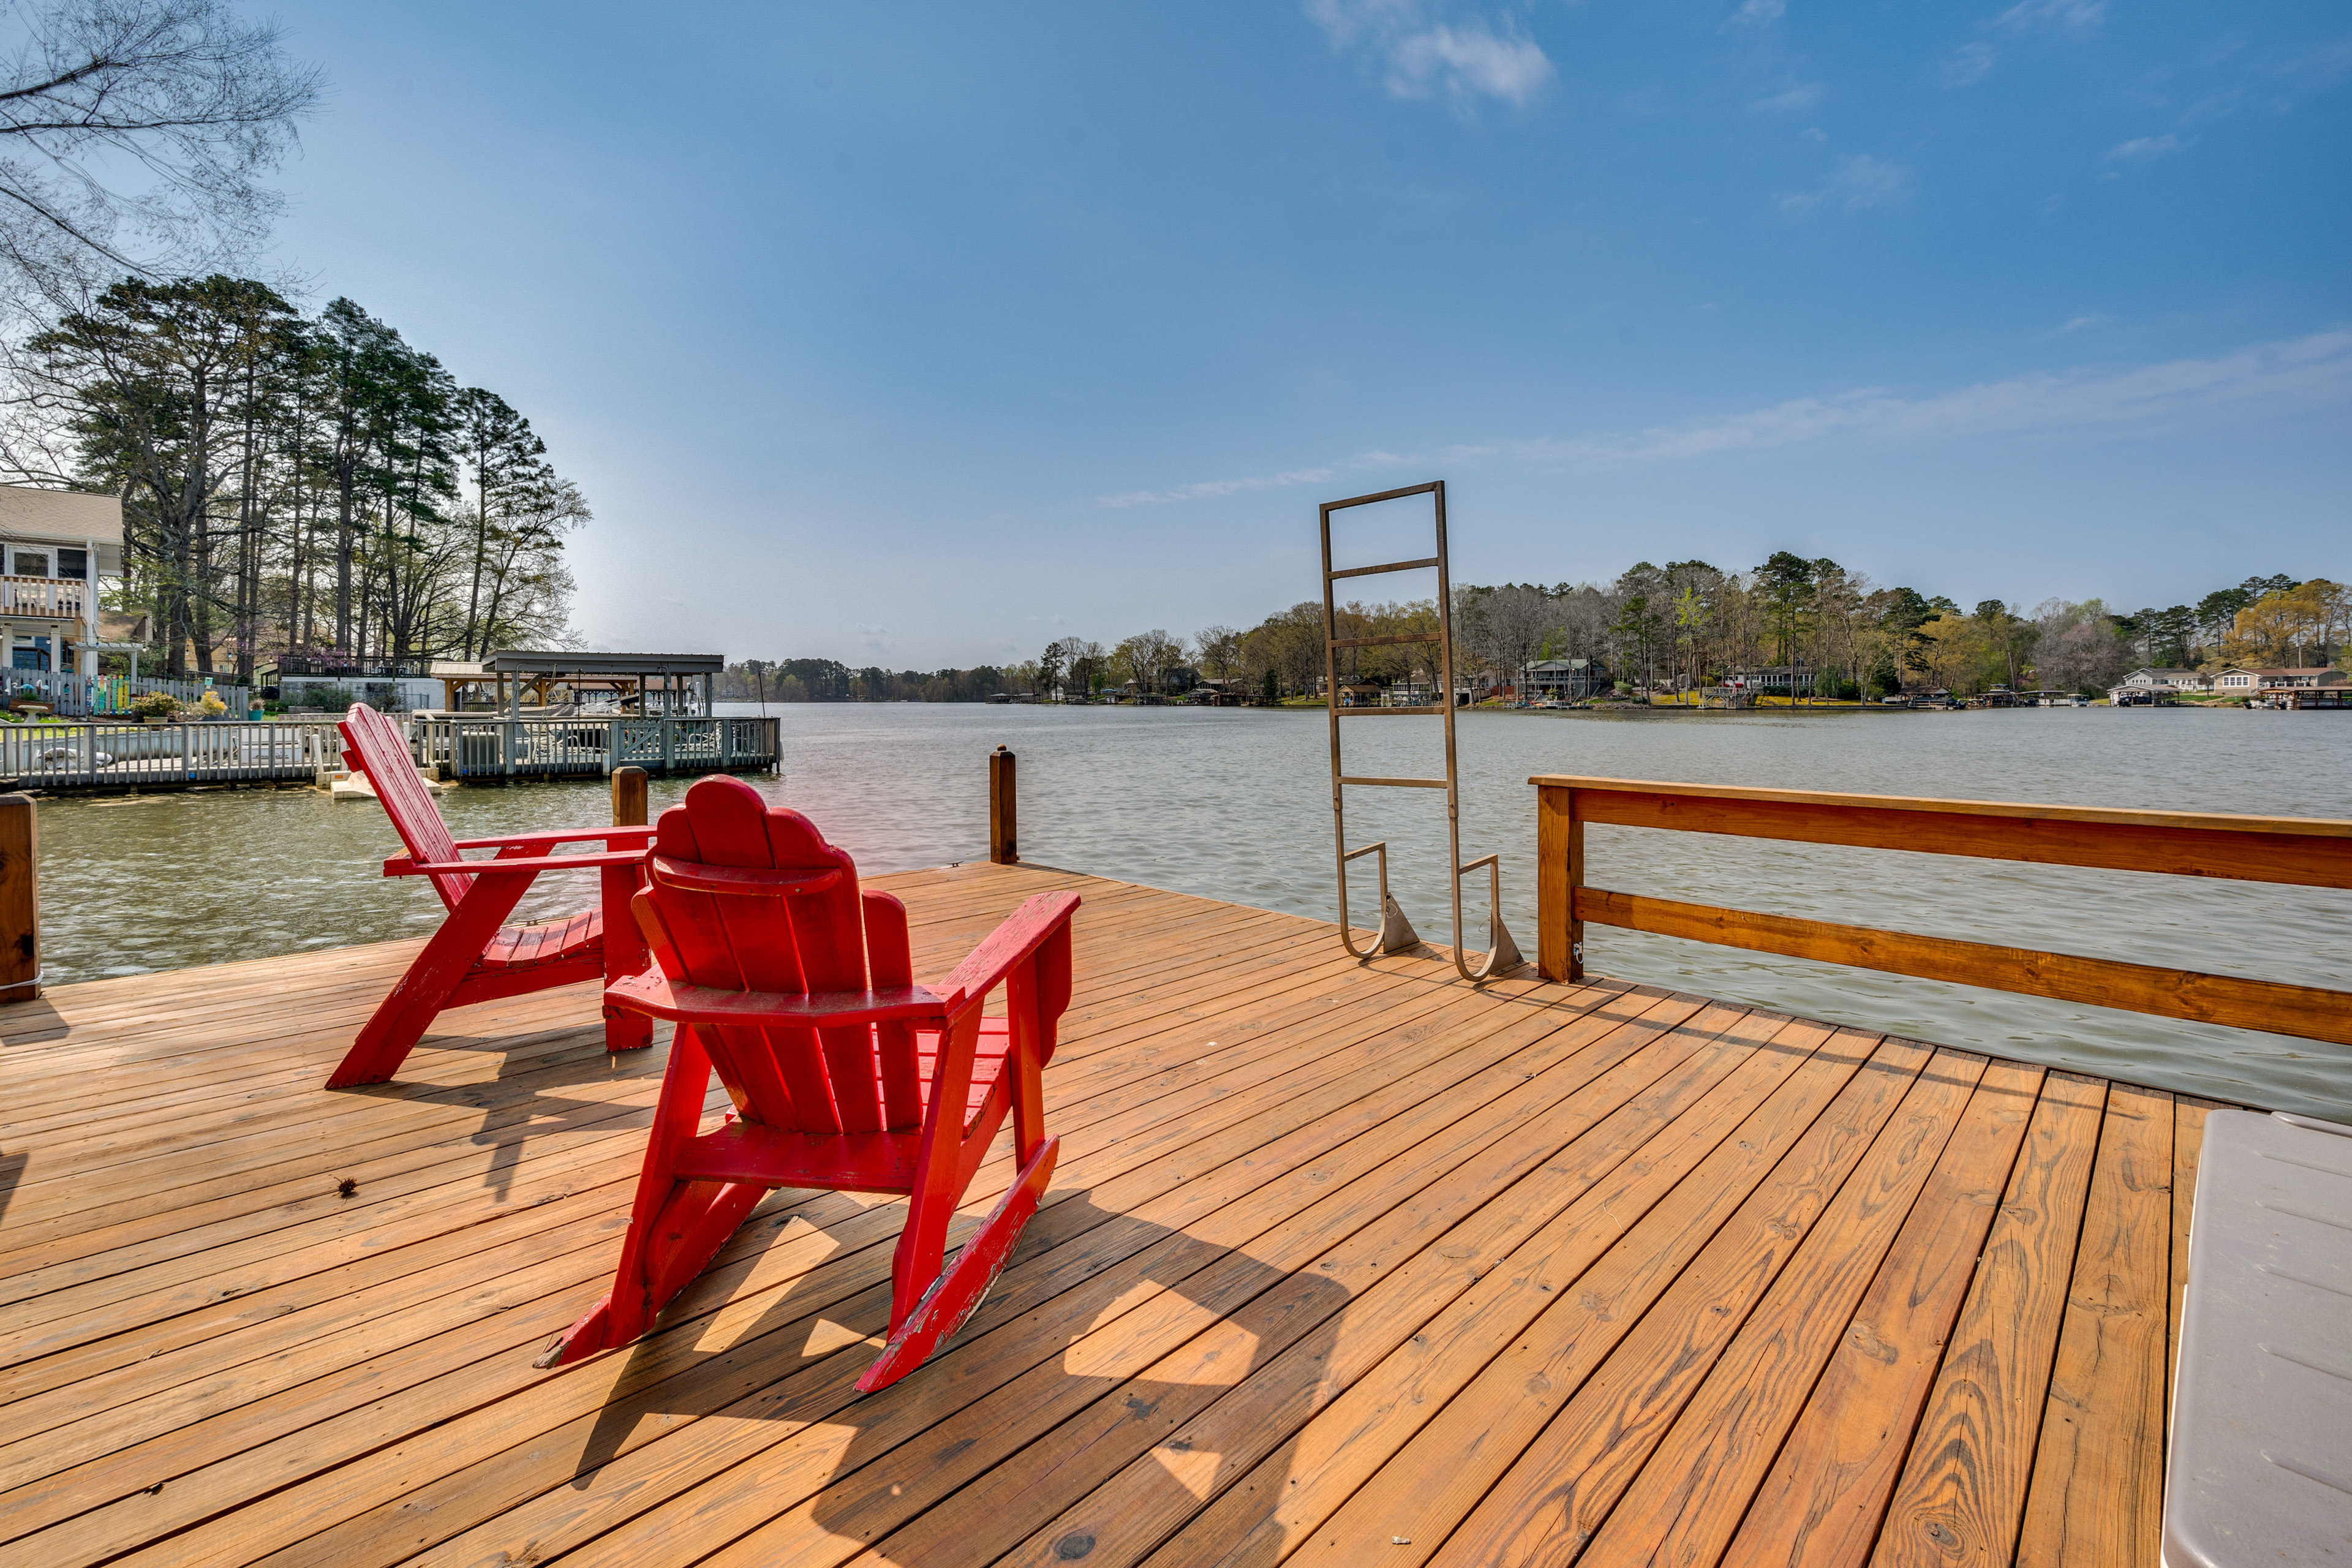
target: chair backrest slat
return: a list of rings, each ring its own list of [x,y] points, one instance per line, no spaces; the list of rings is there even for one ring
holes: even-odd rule
[[[906,905],[894,895],[878,890],[865,890],[862,896],[870,983],[877,990],[911,985],[914,978]],[[911,1026],[901,1021],[877,1026],[877,1039],[886,1124],[893,1130],[920,1127],[924,1113],[916,1039]]]
[[[354,759],[364,773],[407,851],[419,863],[447,863],[459,859],[452,835],[415,766],[404,735],[396,721],[363,703],[354,703],[338,726],[347,749],[347,762]],[[429,878],[447,909],[454,911],[475,880],[469,873],[444,873]]]
[[[698,985],[789,994],[864,990],[869,984],[866,932],[854,862],[797,812],[772,807],[740,780],[715,776],[695,784],[685,803],[664,813],[656,826],[655,854],[665,861],[798,874],[838,868],[842,875],[816,891],[769,896],[708,892],[654,879],[651,898],[688,979]],[[912,1077],[912,1038],[877,1058],[877,1030],[871,1025],[828,1029],[722,1029],[712,1062],[749,1115],[764,1123],[814,1132],[881,1131],[885,1124],[885,1077]],[[897,1126],[899,1094],[891,1092],[888,1120]],[[908,1125],[920,1122],[916,1106]]]

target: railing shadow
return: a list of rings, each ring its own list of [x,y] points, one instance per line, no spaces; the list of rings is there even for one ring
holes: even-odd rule
[[[821,1479],[780,1488],[771,1511],[781,1514],[815,1494],[814,1521],[837,1535],[871,1540],[890,1531],[892,1483],[842,1488],[837,1484],[919,1438],[930,1449],[1000,1441],[1008,1426],[1020,1431],[1006,1452],[1074,1421],[1085,1426],[1086,1471],[1098,1481],[1151,1453],[1195,1496],[1213,1495],[1234,1478],[1223,1455],[1194,1452],[1175,1432],[1276,1353],[1327,1365],[1349,1289],[1319,1270],[1285,1270],[1240,1250],[1097,1205],[1082,1191],[1043,1207],[981,1310],[943,1350],[895,1385],[861,1396],[854,1383],[876,1355],[888,1316],[887,1278],[842,1294],[839,1254],[778,1291],[755,1321],[723,1342],[681,1354],[671,1336],[707,1335],[714,1300],[690,1289],[653,1333],[619,1353],[630,1358],[614,1386],[658,1379],[604,1405],[582,1447],[572,1486],[587,1490],[602,1468],[680,1421],[713,1416],[795,1425],[836,1453]],[[1223,1320],[1277,1289],[1282,1323],[1314,1325],[1269,1349],[1253,1340],[1245,1364],[1218,1363],[1213,1382],[1174,1383],[1088,1368],[1106,1358],[1105,1339],[1175,1300]],[[1039,1495],[1025,1488],[1023,1517],[1003,1520],[1006,1551],[1084,1496]],[[1136,1359],[1148,1366],[1199,1331],[1198,1323]],[[885,1270],[896,1233],[869,1246],[868,1274]],[[1064,1557],[1084,1558],[1093,1548],[1091,1537],[1060,1544]]]
[[[623,1127],[629,1108],[614,1100],[571,1098],[560,1091],[568,1085],[612,1081],[619,1066],[633,1069],[645,1085],[635,1121],[648,1125],[667,1050],[667,1026],[662,1026],[650,1048],[614,1056],[604,1048],[602,1022],[511,1033],[427,1034],[416,1048],[469,1055],[499,1054],[498,1065],[491,1078],[450,1084],[395,1080],[331,1091],[429,1105],[473,1107],[482,1111],[482,1121],[470,1141],[491,1152],[481,1181],[496,1198],[504,1200],[521,1168],[528,1142],[599,1125]],[[566,1037],[574,1042],[564,1049],[545,1054],[527,1054],[527,1047]],[[533,1080],[519,1097],[511,1089],[525,1079]]]
[[[4,1219],[7,1206],[16,1187],[22,1179],[29,1159],[28,1153],[17,1152],[11,1154],[0,1154],[0,1219]]]

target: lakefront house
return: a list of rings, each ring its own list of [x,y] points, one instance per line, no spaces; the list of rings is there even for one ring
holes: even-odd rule
[[[2228,667],[2215,675],[2211,689],[2221,692],[2246,696],[2260,691],[2300,689],[2344,684],[2351,678],[2339,668],[2318,667],[2286,667],[2268,668]]]
[[[5,621],[11,695],[32,695],[67,712],[84,711],[89,680],[96,676],[102,639],[96,584],[100,577],[120,577],[123,572],[121,502],[114,496],[0,485],[0,621]]]
[[[2211,679],[2198,669],[2166,668],[2143,668],[2130,672],[2117,685],[2124,689],[2161,689],[2178,692],[2206,691],[2213,689]]]

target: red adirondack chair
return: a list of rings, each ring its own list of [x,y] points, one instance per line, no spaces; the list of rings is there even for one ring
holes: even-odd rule
[[[606,987],[613,1006],[677,1024],[613,1290],[551,1346],[537,1364],[547,1368],[633,1342],[702,1268],[769,1190],[784,1186],[908,1195],[908,1215],[894,1257],[888,1342],[857,1386],[871,1392],[913,1371],[975,1311],[1037,1205],[1059,1147],[1044,1131],[1041,1077],[1070,994],[1070,916],[1080,901],[1073,891],[1032,897],[937,987],[914,984],[905,906],[890,893],[860,889],[851,856],[827,844],[806,816],[767,804],[740,780],[712,776],[661,816],[648,863],[651,886],[634,900],[658,967]],[[949,1223],[1009,1110],[1019,1173],[981,1227],[942,1272]],[[716,1131],[698,1131],[714,1068],[737,1108]],[[983,1018],[982,1003],[1002,984],[1007,1015]]]
[[[406,741],[395,722],[364,704],[353,704],[339,725],[347,765],[367,776],[408,852],[384,861],[384,876],[428,876],[449,913],[446,921],[371,1017],[329,1081],[331,1089],[387,1081],[441,1011],[594,978],[614,981],[644,970],[650,960],[627,903],[640,886],[649,826],[527,833],[457,843],[417,773]],[[503,926],[534,878],[542,872],[582,868],[601,871],[601,905],[562,920],[519,926]],[[651,1026],[644,1017],[604,1008],[607,1050],[637,1049],[651,1044]],[[606,852],[565,856],[552,853],[562,843],[602,841]],[[495,858],[465,861],[461,850],[496,849]]]

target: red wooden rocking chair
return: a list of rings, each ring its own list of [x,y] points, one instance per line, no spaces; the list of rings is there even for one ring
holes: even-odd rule
[[[1034,1212],[1055,1164],[1058,1142],[1044,1132],[1041,1076],[1070,993],[1070,891],[1033,896],[936,988],[914,985],[905,905],[888,892],[860,890],[851,856],[827,844],[806,816],[774,807],[737,779],[709,777],[661,817],[649,861],[650,887],[634,901],[659,968],[606,987],[612,1005],[677,1024],[613,1290],[551,1345],[536,1364],[549,1368],[635,1341],[773,1187],[908,1194],[908,1215],[894,1256],[888,1342],[857,1386],[877,1390],[917,1368],[975,1311]],[[949,1223],[1009,1110],[1019,1174],[977,1232],[942,1273]],[[737,1108],[715,1131],[698,1132],[714,1068]],[[1003,984],[1008,1016],[984,1019],[982,1004]]]
[[[409,853],[384,861],[384,876],[428,876],[449,916],[375,1011],[329,1081],[331,1089],[388,1081],[440,1011],[595,978],[609,982],[643,971],[649,960],[627,902],[642,884],[643,853],[654,829],[637,826],[541,832],[457,842],[416,772],[405,738],[393,720],[363,704],[353,704],[339,725],[348,766],[366,775]],[[539,873],[594,868],[602,872],[600,906],[558,921],[509,927],[502,924]],[[645,1047],[652,1039],[646,1019],[605,1007],[606,1046],[611,1052]],[[551,853],[562,843],[602,840],[606,852],[567,856]],[[467,861],[460,850],[496,848],[496,858]]]

